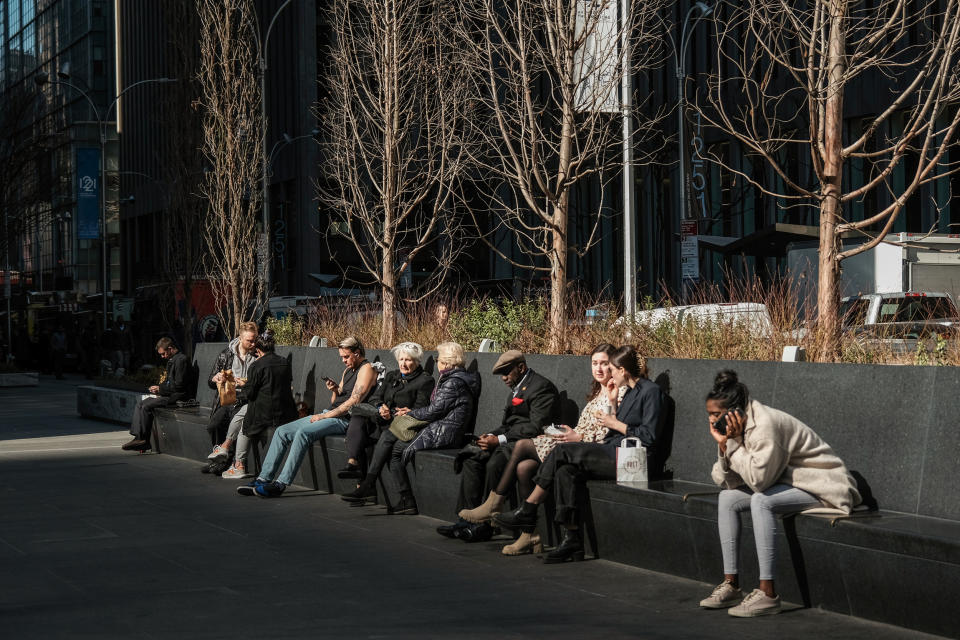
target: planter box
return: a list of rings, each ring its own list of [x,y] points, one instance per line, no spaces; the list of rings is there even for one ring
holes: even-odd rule
[[[129,424],[132,420],[134,407],[139,400],[150,395],[141,392],[94,386],[79,386],[77,390],[77,410],[80,415],[86,418],[105,420],[122,424]]]
[[[39,382],[39,373],[35,372],[18,372],[16,373],[6,373],[0,374],[0,388],[38,386]]]

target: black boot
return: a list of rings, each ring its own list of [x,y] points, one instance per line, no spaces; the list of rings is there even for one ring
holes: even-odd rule
[[[388,515],[418,515],[419,513],[417,504],[412,494],[401,494],[401,498],[399,504],[388,508]]]
[[[495,515],[492,519],[497,525],[530,533],[534,531],[537,523],[537,515],[538,505],[524,501],[520,507],[512,511]]]
[[[457,538],[460,531],[471,524],[462,518],[453,523],[439,526],[436,530],[439,534],[449,538]]]
[[[363,480],[356,490],[341,495],[341,499],[347,502],[358,504],[376,503],[377,495],[374,481]]]
[[[338,471],[337,476],[341,479],[360,479],[363,475],[362,471],[359,465],[352,464],[348,462],[346,466]]]
[[[579,529],[564,529],[564,535],[559,545],[545,557],[544,564],[561,563],[568,561],[566,560],[581,561],[584,559],[584,552],[583,543]]]

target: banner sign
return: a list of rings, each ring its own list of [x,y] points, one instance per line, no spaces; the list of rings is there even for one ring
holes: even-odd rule
[[[583,41],[583,46],[574,52],[575,74],[578,81],[576,89],[576,108],[581,111],[616,112],[620,111],[619,88],[619,41],[617,5],[613,0],[578,0],[576,11],[575,39]]]
[[[711,218],[710,208],[708,201],[707,163],[704,153],[704,142],[702,130],[701,113],[694,111],[691,120],[685,119],[685,126],[688,132],[689,147],[683,160],[687,165],[686,173],[688,182],[684,187],[684,195],[688,206],[684,208],[692,218],[705,220]]]
[[[82,239],[96,239],[100,237],[99,221],[100,217],[100,148],[77,148],[77,174],[78,178],[77,197],[77,238]]]

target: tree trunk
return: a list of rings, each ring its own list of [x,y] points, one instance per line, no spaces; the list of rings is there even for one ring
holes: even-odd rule
[[[818,328],[821,346],[818,360],[831,362],[839,351],[839,311],[838,288],[839,273],[837,228],[841,212],[843,161],[842,153],[843,135],[843,105],[844,75],[846,68],[844,21],[846,12],[845,0],[834,0],[831,5],[829,46],[824,128],[823,197],[820,207],[819,269],[818,288]]]
[[[385,252],[382,276],[382,324],[380,346],[384,348],[389,348],[394,344],[395,336],[396,292],[396,275],[394,271],[394,258],[390,252]]]
[[[553,250],[550,255],[551,271],[550,339],[548,352],[556,354],[562,353],[566,346],[567,312],[567,259],[568,249],[565,234],[555,232],[553,236]],[[558,205],[554,218],[555,223],[562,228],[566,228],[567,211],[563,205]],[[561,201],[566,204],[566,196]]]

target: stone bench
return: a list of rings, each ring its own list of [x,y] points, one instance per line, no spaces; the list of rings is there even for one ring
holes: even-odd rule
[[[590,481],[587,540],[598,557],[714,584],[723,576],[716,520],[716,487],[708,477],[717,451],[707,432],[704,398],[718,370],[733,367],[758,401],[798,416],[829,442],[880,505],[877,511],[853,517],[793,516],[783,520],[778,557],[778,588],[787,600],[911,628],[948,635],[956,634],[956,625],[943,603],[960,582],[960,500],[956,500],[954,475],[960,467],[960,445],[954,434],[954,417],[960,413],[960,371],[954,368],[839,365],[651,359],[648,364],[656,381],[666,391],[673,415],[668,464],[672,478],[642,487]],[[453,520],[460,479],[453,473],[454,450],[418,452],[411,475],[421,513],[444,520]],[[574,424],[589,382],[589,365],[586,357],[533,355],[527,363],[556,383],[563,395],[563,422]],[[203,409],[161,411],[161,451],[202,461],[210,449]],[[328,395],[322,385],[318,403],[316,382],[324,375],[336,378],[342,368],[336,349],[287,348],[280,354],[290,358],[295,374],[295,389],[316,411],[325,406]],[[354,485],[335,476],[347,459],[342,437],[329,437],[315,445],[295,482],[334,493],[349,491]],[[500,422],[507,391],[499,377],[489,373],[498,354],[468,354],[469,367],[481,373],[483,384],[475,433],[491,430]],[[756,559],[749,517],[745,518],[741,548],[742,580],[748,588],[756,582]],[[204,379],[222,345],[202,345],[196,354],[201,375],[197,395],[203,407],[213,400]],[[389,472],[382,474],[382,503],[398,498]],[[389,351],[370,351],[367,358],[396,367]],[[433,358],[425,356],[424,367],[433,370]],[[551,538],[552,528],[544,523],[541,530]]]

